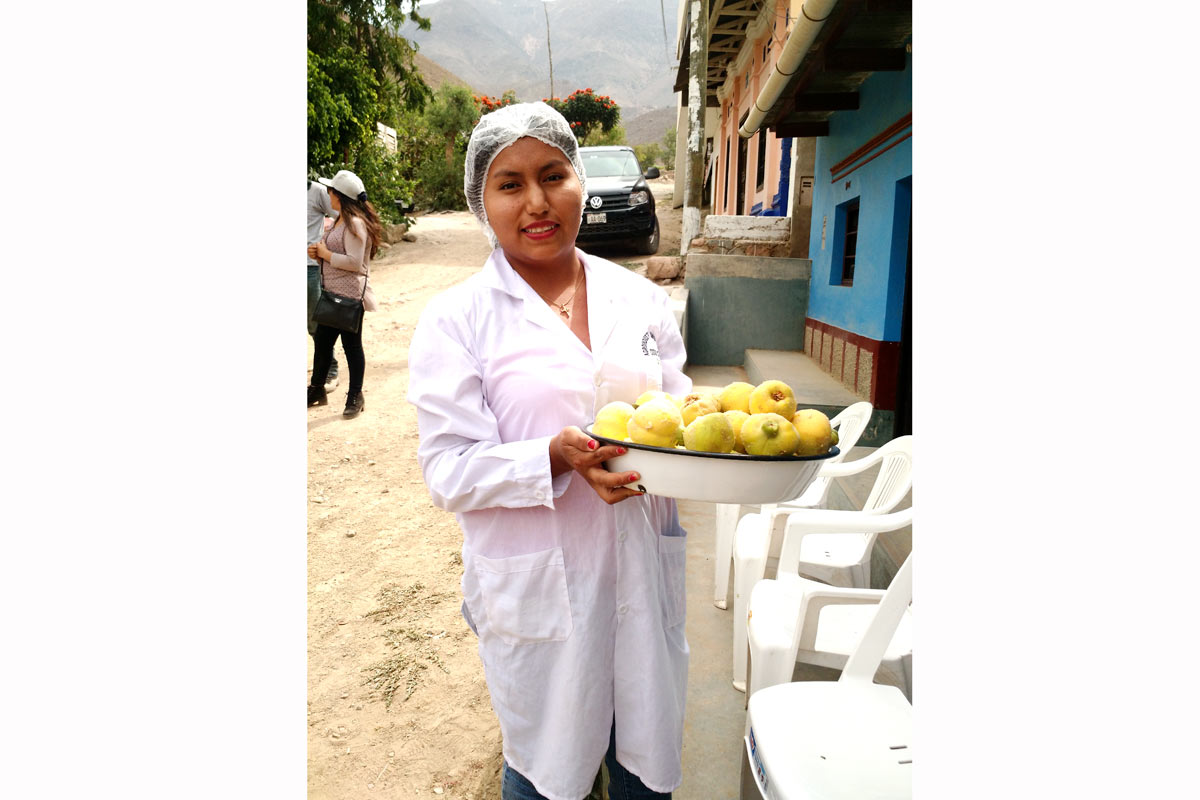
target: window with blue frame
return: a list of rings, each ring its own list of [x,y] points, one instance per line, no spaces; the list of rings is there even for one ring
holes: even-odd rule
[[[835,210],[834,243],[830,273],[830,283],[834,285],[853,286],[860,203],[858,197],[837,206]]]

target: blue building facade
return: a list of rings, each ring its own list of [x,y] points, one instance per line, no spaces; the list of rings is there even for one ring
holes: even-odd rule
[[[835,112],[829,120],[829,135],[817,139],[809,251],[812,267],[805,335],[805,351],[843,384],[873,402],[877,408],[906,416],[910,400],[912,159],[912,85],[910,53],[904,71],[874,73],[861,85],[859,110]]]

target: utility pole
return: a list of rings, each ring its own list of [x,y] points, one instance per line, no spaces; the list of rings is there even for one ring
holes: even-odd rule
[[[708,21],[707,0],[690,0],[690,21],[691,33],[689,55],[689,64],[687,157],[685,180],[685,200],[683,208],[681,254],[686,255],[692,239],[700,235],[700,209],[703,199],[704,174],[703,151],[705,107],[707,99],[707,25]]]
[[[550,42],[550,30],[547,7],[545,2],[542,3],[546,21],[547,37],[547,44],[549,61],[550,79],[550,96],[551,101],[554,97],[553,82],[553,66]]]

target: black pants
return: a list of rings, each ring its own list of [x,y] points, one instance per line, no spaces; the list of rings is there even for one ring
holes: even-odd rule
[[[333,359],[334,344],[340,335],[349,368],[348,396],[361,391],[365,372],[365,356],[362,343],[362,331],[352,333],[327,326],[318,324],[314,336],[314,357],[311,384],[315,386],[322,386]]]

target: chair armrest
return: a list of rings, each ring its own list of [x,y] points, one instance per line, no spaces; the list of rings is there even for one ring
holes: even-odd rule
[[[886,454],[878,449],[862,457],[851,461],[843,460],[827,463],[822,466],[819,474],[824,477],[835,478],[856,475],[879,463]]]
[[[877,605],[885,595],[885,590],[855,589],[836,587],[828,587],[828,589],[806,589],[799,611],[800,617],[798,644],[799,649],[814,651],[821,609],[831,605]]]
[[[793,509],[778,508],[772,514],[786,516],[785,537],[790,535],[801,536],[807,533],[880,533],[890,531],[911,524],[914,510],[910,507],[885,514],[846,510],[805,508]]]
[[[777,569],[779,574],[789,574],[798,569],[802,539],[810,533],[841,533],[876,534],[895,530],[912,524],[913,508],[908,508],[885,514],[856,511],[847,511],[820,509],[800,509],[789,512],[785,526]]]

